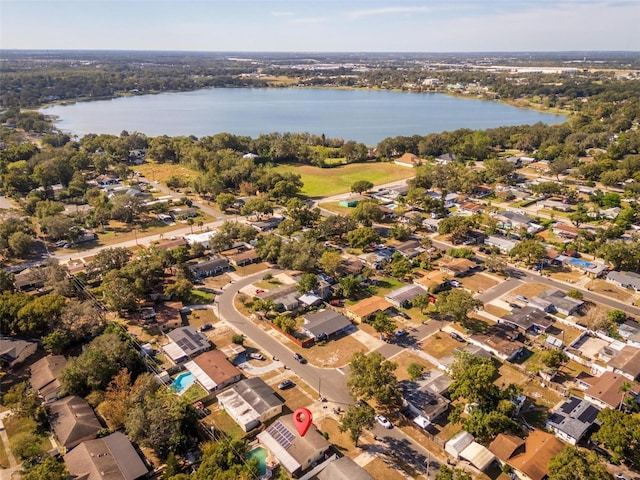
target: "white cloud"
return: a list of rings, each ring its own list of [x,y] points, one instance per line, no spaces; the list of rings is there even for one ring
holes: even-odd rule
[[[352,11],[348,13],[348,17],[352,19],[356,19],[369,16],[384,15],[396,13],[413,13],[426,12],[432,10],[426,6],[410,6],[404,7],[398,6],[400,7],[385,7],[373,9],[359,10]]]

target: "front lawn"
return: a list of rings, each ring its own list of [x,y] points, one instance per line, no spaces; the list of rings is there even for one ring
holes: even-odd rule
[[[21,439],[29,435],[34,435],[35,440],[33,453],[37,455],[51,450],[52,446],[47,432],[40,429],[37,423],[31,418],[26,417],[10,416],[3,420],[4,426],[9,439],[10,447],[16,457],[18,457],[16,450],[17,443],[22,443]]]

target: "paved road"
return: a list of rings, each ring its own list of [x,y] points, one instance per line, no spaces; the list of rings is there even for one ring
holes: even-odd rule
[[[293,352],[253,322],[245,317],[236,310],[233,302],[236,294],[243,287],[262,278],[269,271],[263,271],[251,276],[245,277],[225,287],[222,294],[216,297],[216,309],[220,317],[242,332],[261,348],[271,356],[275,356],[293,372],[313,388],[317,390],[330,401],[344,405],[354,404],[354,398],[349,394],[347,386],[347,375],[338,369],[329,369],[319,368],[308,364],[301,364],[293,358]]]

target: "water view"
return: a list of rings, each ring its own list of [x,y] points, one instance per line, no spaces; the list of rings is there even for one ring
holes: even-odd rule
[[[441,94],[424,94],[382,91],[317,89],[259,89],[239,88],[235,89],[211,89],[187,92],[128,97],[109,100],[53,106],[42,110],[44,114],[59,116],[58,129],[81,136],[90,133],[107,133],[119,135],[122,130],[142,132],[150,136],[167,135],[193,135],[200,137],[224,132],[255,137],[262,133],[279,132],[305,132],[359,141],[373,146],[386,137],[432,133],[461,128],[482,129],[508,125],[531,124],[539,122],[550,124],[564,122],[564,116],[521,109],[496,102],[452,97]]]

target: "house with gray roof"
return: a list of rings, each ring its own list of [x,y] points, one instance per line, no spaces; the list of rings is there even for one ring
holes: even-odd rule
[[[388,302],[397,307],[405,307],[410,304],[412,300],[421,295],[427,294],[427,290],[416,284],[410,284],[391,291],[384,297]]]
[[[66,466],[73,479],[92,480],[136,480],[143,477],[148,473],[148,469],[127,437],[122,432],[114,432],[108,436],[83,442],[63,457]]]
[[[350,329],[352,325],[348,318],[338,312],[331,310],[324,310],[315,313],[304,315],[304,320],[303,331],[311,338],[318,339],[329,338],[345,332]]]
[[[206,336],[198,331],[192,326],[179,327],[166,334],[171,343],[162,346],[162,350],[169,356],[174,363],[179,364],[197,355],[210,349],[211,345]]]
[[[557,312],[567,316],[572,315],[578,311],[584,304],[584,301],[567,296],[565,293],[559,290],[551,288],[543,292],[539,295],[529,300],[529,304],[547,312],[555,310]]]
[[[31,386],[43,400],[45,403],[51,401],[56,400],[61,389],[62,385],[58,378],[59,374],[66,365],[67,361],[65,357],[61,355],[49,355],[35,362],[30,368],[31,374],[29,381]]]
[[[626,272],[610,271],[606,277],[606,281],[614,284],[622,288],[630,289],[640,293],[640,274],[633,272]]]
[[[229,416],[246,432],[258,427],[262,423],[282,413],[284,402],[276,395],[275,391],[260,378],[256,377],[243,380],[217,395],[218,402]]]
[[[597,417],[600,409],[588,401],[571,395],[569,399],[562,403],[562,405],[551,413],[546,422],[546,429],[554,432],[556,436],[574,446],[589,433],[598,424]]]
[[[218,275],[230,269],[230,264],[227,258],[215,257],[209,260],[192,265],[189,267],[194,276],[198,278],[203,278]]]
[[[353,460],[349,457],[343,456],[327,462],[325,468],[319,473],[317,475],[317,480],[374,480],[371,475]]]
[[[98,420],[93,410],[83,398],[76,396],[69,396],[48,404],[48,414],[49,422],[59,443],[68,450],[74,447],[84,441],[94,439],[102,426]]]
[[[33,341],[24,340],[11,337],[4,337],[0,336],[0,364],[5,365],[10,368],[11,368],[23,362],[30,356],[36,352],[38,344]]]
[[[521,330],[522,332],[535,334],[544,333],[554,322],[543,310],[529,306],[526,306],[520,309],[515,309],[509,314],[502,317],[501,321],[514,327]]]

